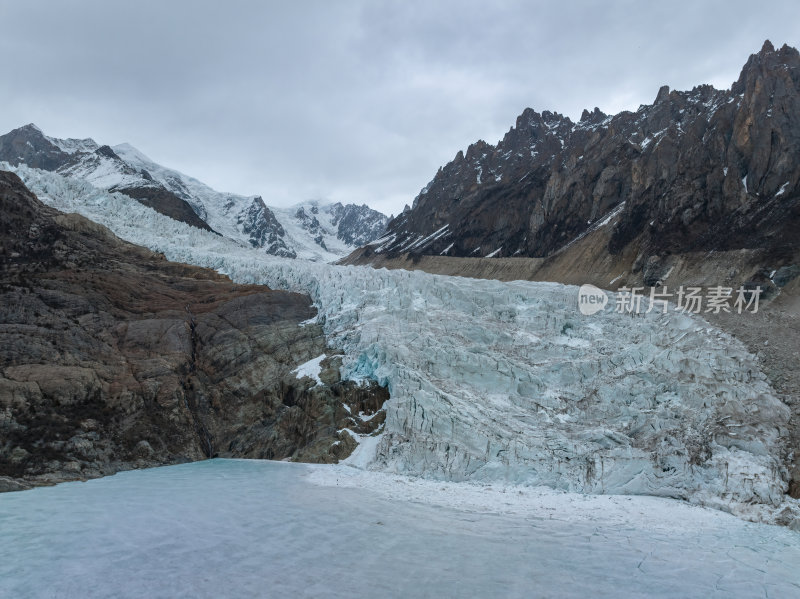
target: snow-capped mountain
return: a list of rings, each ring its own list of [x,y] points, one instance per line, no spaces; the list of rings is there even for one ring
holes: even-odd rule
[[[67,177],[84,181],[99,189],[121,192],[167,216],[198,228],[210,230],[210,226],[199,216],[188,202],[162,186],[146,171],[137,168],[125,162],[108,146],[101,146],[91,139],[60,139],[48,137],[32,123],[0,137],[0,159],[12,165],[24,164],[30,167],[47,171],[53,171]]]
[[[322,261],[335,261],[356,248],[379,237],[385,229],[389,218],[365,205],[326,204],[313,201],[286,208],[269,207],[260,196],[247,196],[216,191],[197,179],[160,165],[129,144],[111,146],[101,145],[91,139],[60,139],[47,136],[35,125],[29,124],[0,137],[0,160],[15,166],[24,164],[32,168],[56,172],[62,176],[83,181],[98,189],[122,193],[169,217],[196,227],[212,231],[276,256]]]

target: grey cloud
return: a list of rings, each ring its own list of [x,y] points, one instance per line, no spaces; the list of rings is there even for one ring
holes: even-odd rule
[[[388,2],[368,1],[308,2],[0,2],[3,110],[0,119],[3,132],[30,121],[56,136],[91,136],[104,144],[128,141],[159,162],[195,176],[222,190],[262,194],[268,201],[282,205],[312,198],[362,202],[395,213],[434,175],[438,167],[475,140],[497,141],[525,107],[555,110],[576,118],[582,109],[597,106],[610,113],[651,102],[662,83],[680,89],[707,82],[728,86],[750,53],[758,50],[764,39],[797,46],[800,6],[795,2],[661,2]]]

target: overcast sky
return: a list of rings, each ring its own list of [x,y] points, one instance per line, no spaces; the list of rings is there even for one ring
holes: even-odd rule
[[[496,144],[525,107],[560,112],[576,120],[583,109],[597,106],[610,113],[653,102],[660,84],[686,90],[702,82],[728,88],[746,60],[768,38],[776,45],[800,45],[800,2],[703,1],[535,2],[286,0],[282,2],[74,1],[0,0],[0,99],[0,133],[33,121],[50,136],[91,137],[110,146],[127,141],[158,162],[193,176],[222,191],[262,195],[268,204],[285,205],[311,199],[365,203],[388,213],[400,211],[457,151],[480,139]]]

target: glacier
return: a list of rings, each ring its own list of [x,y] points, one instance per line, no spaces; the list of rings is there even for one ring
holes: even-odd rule
[[[174,221],[122,195],[93,188],[90,184],[22,166],[0,165],[16,172],[43,201],[65,212],[76,212],[107,226],[122,238],[163,253],[168,259],[212,268],[242,283],[257,283],[310,294],[319,311],[318,317],[332,346],[344,353],[342,376],[355,380],[372,379],[388,387],[392,398],[386,403],[387,419],[381,435],[364,441],[349,462],[362,468],[442,480],[543,485],[564,491],[673,497],[726,510],[751,519],[771,520],[779,509],[797,511],[796,502],[786,499],[785,433],[790,411],[773,393],[756,360],[739,342],[697,317],[675,313],[630,315],[613,312],[614,300],[596,315],[582,316],[577,307],[577,288],[554,283],[504,282],[440,276],[426,273],[321,264],[266,256],[224,238]]]

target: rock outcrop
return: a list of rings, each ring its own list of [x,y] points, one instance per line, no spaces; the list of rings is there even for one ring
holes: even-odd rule
[[[0,173],[0,491],[65,480],[90,478],[125,469],[223,456],[333,462],[348,455],[356,444],[350,432],[369,435],[383,424],[381,407],[388,394],[384,388],[339,380],[336,354],[328,348],[320,326],[309,322],[316,314],[307,296],[250,285],[237,285],[210,270],[169,262],[160,255],[123,241],[101,226],[78,215],[60,213],[40,203],[13,173]],[[325,354],[318,376],[298,378],[298,366]]]
[[[289,247],[284,240],[285,230],[272,212],[264,203],[260,196],[254,197],[250,206],[242,210],[237,218],[237,222],[241,227],[243,233],[249,236],[249,244],[256,248],[264,248],[268,254],[284,257],[297,258],[296,252]]]

